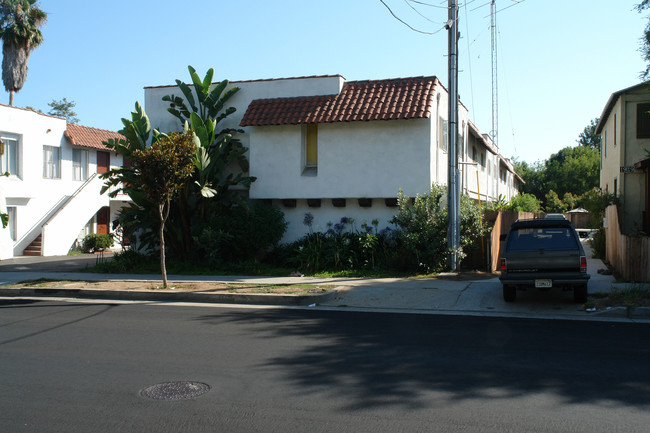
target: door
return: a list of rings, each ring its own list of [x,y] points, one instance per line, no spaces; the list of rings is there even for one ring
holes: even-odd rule
[[[108,152],[101,151],[97,151],[97,174],[102,174],[107,172],[110,168],[110,153]]]
[[[98,212],[96,216],[96,232],[99,234],[109,234],[110,216],[110,207],[102,207]]]

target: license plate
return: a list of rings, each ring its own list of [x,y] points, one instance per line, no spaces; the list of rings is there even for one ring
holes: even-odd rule
[[[552,280],[550,279],[536,279],[535,282],[535,287],[538,288],[548,288],[552,287]]]

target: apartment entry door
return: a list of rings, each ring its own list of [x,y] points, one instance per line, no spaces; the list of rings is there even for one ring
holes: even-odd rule
[[[96,233],[101,234],[109,234],[110,218],[110,208],[106,206],[101,208],[97,213],[96,218]]]

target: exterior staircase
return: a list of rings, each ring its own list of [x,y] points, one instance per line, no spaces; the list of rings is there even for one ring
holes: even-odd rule
[[[25,249],[23,253],[24,256],[41,256],[42,254],[42,235],[39,234],[37,238],[28,246]]]

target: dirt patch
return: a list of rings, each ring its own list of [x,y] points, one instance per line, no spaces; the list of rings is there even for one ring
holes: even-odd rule
[[[293,295],[297,296],[306,295],[322,294],[335,289],[335,286],[327,285],[292,284],[277,284],[273,285],[209,282],[190,282],[170,283],[167,289],[163,288],[161,281],[88,281],[36,280],[34,281],[26,281],[8,287],[19,288],[45,288],[78,289],[110,290],[121,291],[180,292],[198,292],[232,294],[270,294]]]

